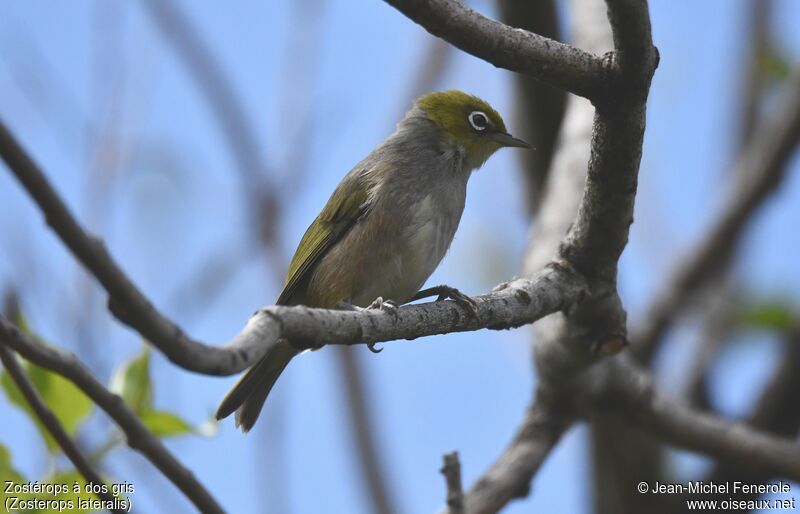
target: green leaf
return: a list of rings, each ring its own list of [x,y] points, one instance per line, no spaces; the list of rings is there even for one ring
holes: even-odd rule
[[[194,432],[194,428],[191,425],[175,414],[167,411],[152,409],[139,415],[143,423],[158,437],[169,437],[183,435]]]
[[[793,322],[793,311],[790,302],[775,299],[770,300],[752,301],[746,301],[740,308],[737,317],[737,323],[741,328],[764,329],[770,330],[785,331],[789,329]]]
[[[72,382],[58,374],[27,361],[21,360],[23,368],[47,407],[51,410],[65,430],[70,435],[74,435],[80,425],[85,422],[93,406],[93,402],[76,386]],[[36,415],[7,371],[3,370],[0,376],[0,385],[5,392],[10,402],[26,412],[36,425],[45,440],[48,450],[54,453],[60,448]]]
[[[141,354],[125,363],[114,373],[111,380],[110,389],[121,396],[126,403],[139,415],[151,409],[152,405],[152,383],[149,368],[151,351],[149,346],[145,345]]]
[[[137,356],[122,365],[114,374],[111,381],[110,389],[121,396],[124,400],[136,413],[147,427],[158,437],[170,437],[194,433],[194,427],[175,414],[165,410],[161,410],[153,408],[153,384],[149,370],[151,350],[146,344],[143,351]]]
[[[14,468],[11,462],[11,455],[7,448],[2,444],[0,444],[0,485],[4,485],[7,480],[19,483],[25,482],[24,476]],[[2,492],[6,487],[0,487],[0,494],[4,494]],[[0,496],[1,499],[6,497]]]

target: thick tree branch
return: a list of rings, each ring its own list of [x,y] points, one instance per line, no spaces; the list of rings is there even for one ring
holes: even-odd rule
[[[601,102],[595,97],[596,111],[594,115],[588,173],[579,159],[585,159],[589,132],[588,106],[574,100],[568,110],[554,167],[563,166],[569,173],[551,173],[535,236],[526,256],[525,269],[529,273],[543,265],[555,252],[566,269],[575,269],[589,281],[590,295],[563,315],[552,316],[537,325],[535,349],[539,383],[539,392],[531,414],[527,416],[522,430],[496,463],[467,495],[467,511],[496,512],[510,500],[527,494],[532,478],[563,432],[569,427],[572,417],[569,400],[573,379],[605,353],[617,352],[626,338],[625,314],[616,291],[616,269],[619,256],[626,243],[632,216],[645,122],[645,108],[651,78],[657,64],[657,52],[651,41],[648,9],[644,1],[608,1],[608,16],[615,34],[616,60],[623,77]],[[581,3],[574,12],[579,21],[575,36],[596,50],[606,45],[608,31],[596,27],[604,15],[601,3]]]
[[[64,429],[52,411],[48,408],[12,352],[3,343],[0,337],[0,360],[38,418],[81,475],[86,479],[87,483],[100,484],[106,483],[80,451],[77,446]],[[112,494],[97,491],[96,496],[108,506],[116,505],[116,500]],[[110,511],[119,514],[127,512],[124,508],[109,508]]]
[[[760,123],[755,130],[747,147],[738,160],[734,171],[736,188],[727,198],[724,207],[712,226],[693,251],[678,266],[661,294],[649,308],[643,325],[632,339],[637,356],[644,362],[650,362],[662,336],[690,297],[704,285],[730,259],[743,236],[749,221],[770,195],[778,188],[789,169],[787,164],[800,141],[800,66],[796,66],[792,76],[787,79],[772,115]]]
[[[391,5],[432,34],[445,40],[464,51],[499,67],[529,75],[559,88],[590,99],[600,99],[604,93],[611,72],[602,59],[579,49],[524,30],[513,28],[481,15],[457,0],[385,0]]]
[[[224,513],[223,509],[194,476],[192,472],[177,461],[156,436],[147,429],[133,411],[116,395],[107,390],[74,355],[54,347],[45,346],[34,341],[22,333],[2,316],[0,316],[0,345],[8,346],[28,360],[63,376],[70,380],[78,387],[114,420],[126,435],[128,446],[140,452],[173,483],[203,513]]]
[[[640,0],[614,0],[608,2],[608,10],[615,46],[615,58],[625,80],[618,82],[608,103],[598,105],[595,116],[590,157],[584,194],[576,219],[561,250],[562,256],[592,280],[604,282],[608,286],[615,286],[618,259],[628,240],[629,227],[633,220],[633,210],[645,124],[645,111],[650,82],[658,62],[658,54],[652,43],[647,4]]]
[[[645,122],[646,103],[650,81],[657,65],[658,55],[651,39],[648,10],[645,2],[638,0],[615,0],[607,2],[608,14],[620,69],[624,78],[610,94],[608,102],[597,104],[593,124],[589,163],[582,197],[576,217],[559,249],[559,261],[565,262],[587,278],[592,294],[565,317],[554,316],[538,328],[535,349],[536,364],[542,387],[560,387],[602,355],[595,350],[611,340],[624,340],[627,334],[626,315],[616,291],[617,261],[628,240],[629,227],[632,222]],[[560,197],[546,199],[552,206],[554,223],[563,227],[569,214],[557,202],[562,201]],[[581,4],[588,25],[592,25],[600,11],[600,6]],[[604,45],[602,34],[589,31],[594,45]],[[569,129],[569,116],[565,128]]]

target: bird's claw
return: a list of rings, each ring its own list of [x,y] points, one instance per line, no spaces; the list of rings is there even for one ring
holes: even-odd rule
[[[369,343],[368,342],[367,347],[371,353],[377,354],[383,351],[383,348],[376,348],[376,342],[372,342],[374,343]]]
[[[396,317],[398,310],[398,305],[394,301],[390,300],[385,300],[379,296],[366,308],[369,309],[378,309],[382,311],[390,314]]]
[[[439,295],[436,301],[441,301],[450,298],[470,312],[474,317],[478,318],[478,304],[473,298],[461,292],[458,289],[447,286],[443,286],[446,288]]]

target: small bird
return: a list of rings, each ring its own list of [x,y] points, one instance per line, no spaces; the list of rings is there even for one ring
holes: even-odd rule
[[[392,308],[399,304],[435,294],[474,306],[474,301],[452,288],[441,286],[420,292],[421,287],[436,268],[450,246],[459,223],[465,203],[467,182],[472,172],[501,147],[531,148],[527,143],[510,135],[500,115],[485,101],[459,90],[425,94],[417,99],[391,135],[351,170],[341,181],[323,209],[304,234],[290,264],[285,285],[275,304],[331,308],[347,304],[358,307],[377,306]],[[263,358],[240,379],[220,404],[215,418],[222,419],[236,411],[236,426],[247,432],[254,426],[269,392],[286,366],[301,351],[283,338],[272,344]]]

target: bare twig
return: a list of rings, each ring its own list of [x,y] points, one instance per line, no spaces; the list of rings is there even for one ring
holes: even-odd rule
[[[12,352],[4,344],[0,337],[0,360],[38,418],[81,475],[85,478],[88,483],[99,484],[105,483],[99,474],[80,451],[77,446],[64,429],[54,414],[46,405]],[[95,495],[107,506],[106,510],[120,514],[127,512],[125,505],[121,505],[110,493],[92,489]]]
[[[739,142],[746,143],[750,140],[758,119],[765,82],[765,76],[762,62],[769,47],[769,32],[770,18],[773,12],[773,2],[768,0],[746,2],[743,6],[745,10],[745,18],[748,25],[750,41],[742,78],[742,92],[735,100],[740,108]]]
[[[63,376],[70,380],[78,387],[114,420],[126,435],[128,446],[140,452],[173,483],[203,513],[224,513],[223,509],[194,476],[192,472],[177,461],[156,436],[151,433],[131,409],[124,403],[120,397],[108,391],[74,355],[57,348],[42,345],[32,340],[22,333],[2,316],[0,316],[0,344],[10,347],[28,360]]]
[[[524,30],[516,29],[485,17],[456,0],[385,0],[436,37],[440,37],[457,47],[496,66],[527,74],[564,90],[589,98],[600,99],[605,89],[611,72],[600,58],[579,49]]]
[[[447,489],[446,502],[450,514],[464,514],[463,496],[461,476],[461,467],[457,450],[443,455],[443,466],[439,471],[444,475]]]
[[[736,181],[737,188],[729,195],[723,208],[713,225],[691,253],[678,266],[661,294],[648,309],[644,324],[632,338],[636,354],[645,362],[650,361],[664,333],[689,298],[701,288],[732,256],[754,214],[780,185],[788,170],[787,164],[800,140],[800,66],[797,66],[791,77],[787,79],[781,95],[776,104],[773,116],[761,122],[755,130],[749,144],[738,160],[734,174],[742,179]]]

